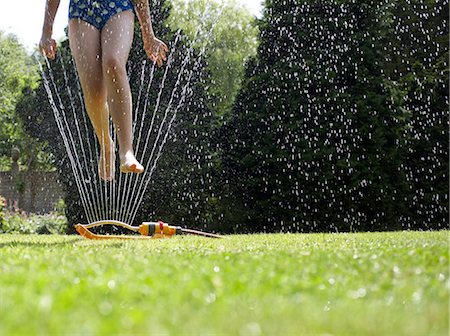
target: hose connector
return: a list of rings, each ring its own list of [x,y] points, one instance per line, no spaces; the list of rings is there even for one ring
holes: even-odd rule
[[[161,221],[157,222],[146,222],[142,223],[139,227],[139,231],[143,236],[166,237],[173,237],[171,236],[182,234],[183,232],[181,227],[172,226]]]

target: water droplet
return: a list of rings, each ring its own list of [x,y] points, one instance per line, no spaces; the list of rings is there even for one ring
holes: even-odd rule
[[[110,280],[107,285],[110,290],[113,290],[116,286],[116,284],[115,280]]]
[[[211,304],[215,302],[216,300],[216,294],[212,292],[210,293],[206,296],[205,301],[207,304]]]

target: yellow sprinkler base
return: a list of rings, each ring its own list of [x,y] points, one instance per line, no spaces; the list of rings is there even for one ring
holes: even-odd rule
[[[137,239],[148,239],[169,238],[175,235],[188,234],[198,235],[211,238],[223,238],[219,235],[193,230],[170,225],[162,222],[146,222],[138,227],[132,226],[120,221],[109,220],[111,221],[100,221],[85,225],[79,224],[74,227],[80,235],[91,240],[107,240],[118,239],[122,240]],[[106,235],[99,235],[95,234],[88,229],[106,225],[110,225],[119,226],[142,235],[140,236],[128,236]]]

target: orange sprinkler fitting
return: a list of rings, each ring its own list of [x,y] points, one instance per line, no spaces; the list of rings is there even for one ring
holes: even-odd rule
[[[132,226],[120,221],[114,221],[102,221],[96,222],[86,225],[79,224],[74,226],[78,233],[85,238],[93,240],[103,240],[120,239],[124,240],[129,239],[145,239],[166,238],[182,234],[191,234],[214,238],[222,238],[221,236],[213,234],[174,226],[161,222],[146,222],[138,227]],[[108,236],[95,234],[88,229],[101,226],[110,225],[119,226],[142,235],[140,236],[116,236],[112,235]]]

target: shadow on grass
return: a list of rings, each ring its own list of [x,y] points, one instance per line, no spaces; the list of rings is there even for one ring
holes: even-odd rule
[[[86,240],[78,240],[76,246],[95,247],[97,243],[98,244],[104,246],[108,248],[113,248],[122,249],[128,245],[130,244],[128,243],[133,241],[129,240],[131,241],[121,240],[115,240],[117,241],[112,240],[106,241]]]
[[[46,241],[29,241],[13,240],[2,242],[0,242],[0,250],[1,248],[10,247],[42,247],[57,246],[61,246],[70,245],[76,242],[78,242],[81,240],[77,237],[72,238],[64,240],[65,241],[56,241],[52,242]]]

